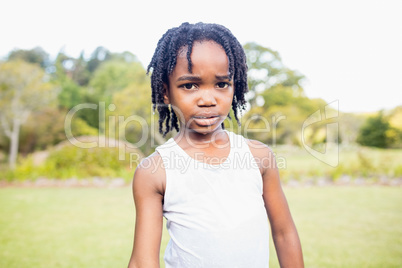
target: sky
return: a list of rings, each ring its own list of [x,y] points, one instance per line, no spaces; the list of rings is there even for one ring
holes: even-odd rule
[[[304,86],[306,95],[311,98],[321,98],[330,103],[338,101],[340,112],[372,112],[384,109],[391,109],[402,104],[402,1],[397,0],[371,1],[350,0],[326,1],[299,0],[265,1],[248,0],[230,1],[205,0],[201,1],[169,0],[142,1],[130,0],[97,1],[81,0],[15,0],[0,2],[0,57],[4,58],[12,49],[31,49],[37,46],[41,47],[53,57],[61,50],[70,56],[77,57],[83,49],[87,56],[98,46],[104,46],[112,52],[131,51],[146,67],[151,58],[157,42],[165,31],[186,21],[193,23],[200,21],[218,23],[228,27],[242,44],[254,42],[279,52],[283,62],[288,68],[297,70],[307,77]]]

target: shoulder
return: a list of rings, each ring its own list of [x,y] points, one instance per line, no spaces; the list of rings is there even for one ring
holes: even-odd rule
[[[264,175],[267,171],[272,169],[276,169],[276,165],[275,156],[273,152],[269,146],[259,141],[244,138],[249,147],[250,150],[260,169],[262,175]]]
[[[164,168],[162,158],[158,152],[154,152],[154,153],[147,157],[143,159],[137,167],[134,174],[133,183],[133,191],[137,188],[143,189],[149,187],[159,193],[164,194],[166,179],[165,169]]]
[[[245,137],[245,140],[249,147],[251,152],[255,158],[263,159],[269,157],[271,158],[274,157],[274,153],[273,152],[269,146],[259,141],[255,140],[247,139]]]

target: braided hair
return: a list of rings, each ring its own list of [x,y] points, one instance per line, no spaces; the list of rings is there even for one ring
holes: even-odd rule
[[[241,45],[234,35],[225,27],[217,24],[201,23],[191,24],[186,22],[177,27],[169,29],[161,38],[158,42],[157,46],[151,61],[147,68],[147,74],[152,70],[151,78],[152,96],[153,110],[157,109],[159,116],[159,132],[164,136],[171,130],[175,129],[179,131],[178,121],[177,117],[172,108],[164,104],[164,84],[168,84],[168,76],[172,73],[177,61],[177,55],[180,49],[187,46],[187,51],[188,69],[191,74],[192,70],[191,54],[193,45],[195,41],[213,41],[222,46],[229,60],[229,77],[233,77],[235,90],[232,102],[232,107],[236,121],[240,125],[238,113],[245,109],[246,100],[245,99],[245,94],[248,90],[247,81],[247,70],[246,57],[243,49]],[[162,129],[165,123],[165,130]]]

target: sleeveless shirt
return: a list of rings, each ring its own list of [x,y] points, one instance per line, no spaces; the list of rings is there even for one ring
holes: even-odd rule
[[[230,139],[230,153],[224,162],[218,165],[213,165],[200,161],[201,157],[192,158],[171,138],[164,144],[156,148],[162,159],[166,175],[166,186],[163,207],[163,214],[167,221],[167,229],[170,235],[170,240],[165,251],[164,257],[166,268],[195,268],[199,267],[212,268],[265,268],[269,266],[269,229],[268,220],[262,196],[262,175],[245,139],[241,136],[225,130]]]

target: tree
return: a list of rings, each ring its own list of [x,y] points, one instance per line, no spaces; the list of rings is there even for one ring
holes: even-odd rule
[[[294,70],[287,68],[283,63],[279,53],[269,48],[264,47],[253,42],[244,45],[244,49],[247,57],[248,73],[248,84],[250,93],[249,96],[251,106],[255,105],[257,100],[258,94],[266,90],[279,85],[291,88],[300,95],[304,93],[300,82],[304,79],[303,75]]]
[[[272,144],[280,143],[293,144],[300,144],[302,131],[303,122],[312,114],[326,105],[324,101],[320,99],[310,99],[305,96],[302,84],[304,76],[298,72],[287,67],[283,63],[279,53],[269,48],[264,47],[254,43],[247,43],[244,48],[247,57],[248,71],[250,109],[242,118],[244,130],[250,138],[261,140],[262,142]],[[325,138],[324,127],[320,124],[314,124],[309,128],[310,132],[307,141],[313,144],[323,142]]]
[[[391,128],[387,133],[387,137],[393,141],[393,147],[398,148],[402,148],[402,106],[398,106],[396,107],[390,111],[389,120],[389,121]]]
[[[310,99],[304,96],[294,94],[294,90],[290,87],[280,85],[276,85],[266,90],[259,94],[263,101],[262,105],[256,105],[252,106],[248,113],[242,118],[244,130],[250,138],[259,140],[265,143],[273,145],[280,144],[292,144],[301,145],[302,126],[306,119],[316,111],[323,110],[326,104],[322,99]],[[308,131],[304,134],[309,134],[305,141],[311,145],[324,142],[325,134],[321,130],[325,127],[320,122],[310,126]]]
[[[97,47],[93,53],[92,52],[91,57],[87,64],[87,68],[90,73],[94,73],[96,69],[100,66],[101,63],[108,60],[111,56],[111,55],[110,51],[105,48],[101,46],[99,47]]]
[[[83,86],[89,85],[88,84],[90,77],[90,73],[87,69],[87,63],[84,58],[84,52],[81,52],[80,56],[79,58],[74,60],[74,64],[71,75],[73,81],[75,81],[78,85]]]
[[[21,126],[32,112],[41,108],[49,104],[56,96],[55,87],[47,81],[47,77],[43,69],[36,65],[21,61],[12,61],[0,63],[0,120],[2,128],[6,136],[10,139],[9,162],[9,167],[14,170],[18,151],[19,134]]]
[[[111,60],[102,64],[96,71],[93,76],[90,82],[90,85],[93,89],[95,95],[100,97],[100,100],[110,103],[112,95],[128,86],[131,82],[141,83],[145,82],[146,78],[146,73],[143,67],[140,62],[129,62],[115,60]]]
[[[66,55],[62,52],[59,52],[55,60],[54,65],[54,70],[52,76],[53,81],[60,85],[61,90],[58,96],[58,104],[60,108],[70,109],[75,106],[81,103],[85,102],[85,94],[87,93],[87,89],[79,85],[83,84],[84,85],[88,84],[89,75],[87,70],[85,69],[86,63],[83,57],[83,52],[77,60]]]
[[[87,103],[93,103],[99,105],[102,101],[107,108],[112,101],[113,95],[125,89],[129,85],[133,83],[138,85],[148,82],[145,69],[143,67],[139,62],[127,62],[119,60],[109,60],[111,61],[104,62],[95,72],[90,82],[90,91],[87,96]],[[87,118],[99,119],[96,121],[87,121],[91,126],[98,127],[101,135],[105,135],[105,126],[103,125],[104,119],[99,117],[99,111],[95,110],[85,111],[86,115],[83,117],[82,113],[78,113],[79,116],[83,118]]]
[[[158,120],[157,116],[152,114],[151,93],[149,82],[137,83],[132,83],[123,90],[113,95],[113,103],[116,108],[114,111],[109,112],[107,117],[109,129],[119,132],[114,138],[122,139],[134,144],[142,150],[146,154],[152,153],[152,145],[162,144],[166,141],[159,132],[158,129]],[[113,123],[111,120],[113,117]]]
[[[65,127],[65,122],[67,111],[58,107],[48,106],[32,113],[31,114],[26,121],[26,123],[22,125],[20,132],[19,145],[19,151],[23,156],[33,152],[36,150],[44,150],[51,146],[53,146],[67,139]],[[98,134],[96,129],[88,126],[84,120],[76,116],[72,122],[71,127],[71,131],[74,137],[77,137],[83,135],[90,135],[94,136]]]
[[[390,129],[390,125],[385,119],[382,111],[375,116],[367,118],[367,119],[361,128],[358,135],[357,140],[358,143],[365,146],[384,148],[388,147],[391,144],[387,138],[387,133]]]
[[[398,106],[391,110],[389,114],[389,122],[391,126],[392,127],[399,130],[400,131],[402,131],[402,105],[400,106]]]
[[[40,65],[43,69],[49,66],[49,55],[40,47],[35,47],[35,48],[28,50],[16,49],[18,50],[11,51],[8,57],[8,61],[17,60],[23,60],[23,61],[31,63]]]

